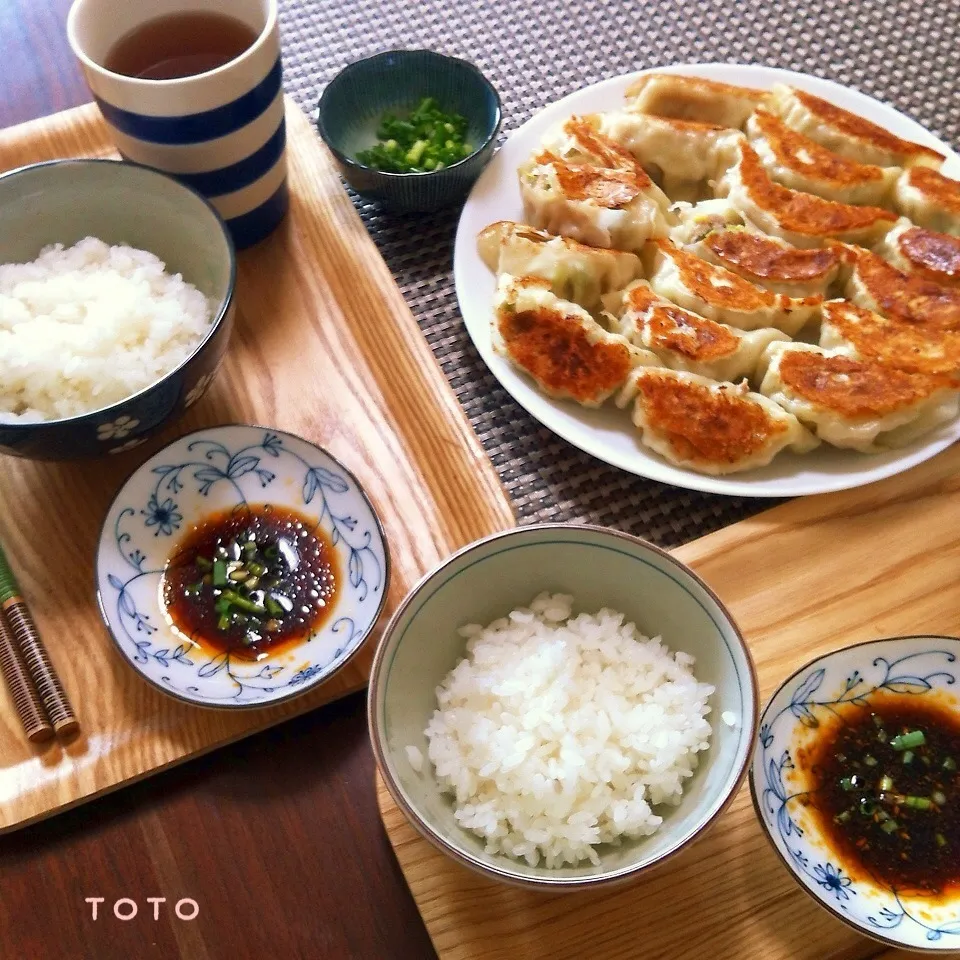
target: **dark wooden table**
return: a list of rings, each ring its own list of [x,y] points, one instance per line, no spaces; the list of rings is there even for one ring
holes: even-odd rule
[[[374,763],[367,736],[364,696],[357,695],[43,823],[0,839],[0,960],[146,960],[150,958],[197,960],[320,960],[429,958],[435,955],[380,823],[374,795]],[[64,25],[69,0],[0,0],[0,128],[58,111],[90,100],[66,40]],[[113,917],[114,902],[123,897],[138,903],[137,916],[124,922]],[[173,905],[186,897],[197,902],[200,911],[195,920],[177,919]],[[95,922],[89,897],[104,897]],[[166,898],[166,903],[150,903],[146,898]]]

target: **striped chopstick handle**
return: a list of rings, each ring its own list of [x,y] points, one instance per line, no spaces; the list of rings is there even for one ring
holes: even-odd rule
[[[21,595],[16,579],[1,546],[0,549],[0,608],[6,617],[17,646],[46,711],[48,717],[58,735],[69,736],[79,730],[79,723],[53,667],[26,604]]]
[[[63,736],[71,735],[79,729],[79,724],[60,681],[52,665],[25,603],[18,597],[6,601],[3,605],[3,610],[25,663],[56,733]]]
[[[0,668],[11,694],[16,709],[29,741],[36,742],[48,740],[54,735],[54,728],[48,720],[40,700],[34,689],[28,672],[4,616],[0,612]]]

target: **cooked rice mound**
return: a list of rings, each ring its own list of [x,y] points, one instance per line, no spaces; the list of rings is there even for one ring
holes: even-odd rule
[[[77,416],[114,404],[152,385],[187,359],[211,329],[212,305],[204,294],[177,275],[167,274],[164,263],[151,253],[126,246],[111,246],[90,236],[67,249],[58,244],[45,247],[32,263],[0,264],[0,422],[26,423]]]
[[[682,652],[671,653],[659,638],[647,639],[621,614],[608,609],[572,617],[573,597],[542,593],[532,603],[485,627],[475,624],[461,628],[468,652],[437,689],[438,707],[427,725],[428,755],[442,789],[454,795],[456,822],[484,839],[486,851],[552,867],[584,861],[601,862],[596,846],[653,834],[663,821],[654,808],[679,804],[684,787],[710,743],[709,700],[715,688],[698,682],[692,672],[694,657]]]

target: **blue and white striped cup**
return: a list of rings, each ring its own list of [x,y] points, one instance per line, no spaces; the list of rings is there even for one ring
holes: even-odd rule
[[[156,0],[75,0],[67,20],[68,39],[82,66],[89,86],[122,156],[173,175],[208,198],[226,222],[238,248],[252,245],[272,231],[287,212],[289,200],[286,176],[284,102],[276,0]],[[218,68],[197,75],[168,80],[136,79],[109,71],[102,64],[115,43],[143,23],[185,9],[224,13],[249,25],[257,35],[255,43],[235,59]]]

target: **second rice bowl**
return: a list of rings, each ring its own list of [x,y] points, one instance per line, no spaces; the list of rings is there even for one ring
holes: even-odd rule
[[[433,570],[408,594],[386,629],[372,668],[368,706],[372,742],[380,771],[394,800],[421,835],[459,862],[487,876],[530,888],[560,891],[626,880],[666,859],[700,835],[721,813],[742,784],[758,710],[754,666],[736,624],[708,586],[678,560],[643,540],[599,527],[557,524],[520,527],[471,544]],[[654,767],[667,755],[663,749],[636,780],[647,784],[653,819],[613,789],[625,779],[591,767],[615,756],[594,744],[611,744],[602,731],[573,729],[589,712],[575,716],[565,698],[564,683],[570,683],[570,703],[584,693],[584,673],[563,674],[551,690],[561,696],[544,714],[562,724],[571,750],[587,757],[586,778],[598,773],[598,789],[645,833],[597,844],[595,859],[548,866],[543,856],[511,856],[500,850],[519,835],[544,841],[539,850],[562,850],[560,820],[536,817],[538,830],[523,828],[487,842],[464,824],[482,827],[488,812],[467,806],[442,788],[433,762],[456,751],[458,732],[444,727],[485,701],[471,686],[492,682],[509,688],[509,674],[525,668],[519,647],[544,641],[544,655],[577,646],[582,633],[582,650],[562,654],[584,663],[602,646],[611,676],[596,688],[613,703],[619,681],[630,676],[633,655],[675,684],[667,697],[665,686],[644,702],[660,705],[668,715],[689,694],[692,708],[697,696],[685,673],[692,672],[698,685],[709,685],[709,748],[697,754],[691,777],[685,771],[679,805],[656,804]],[[437,688],[467,654],[468,639],[460,631],[466,624],[487,625],[532,606],[546,627],[499,624],[497,633],[475,631],[470,641],[479,666],[458,668],[458,693],[467,696],[438,714]],[[484,779],[488,771],[453,769],[463,783],[481,781],[499,818],[512,801],[496,794],[502,784],[521,798],[546,767],[525,760],[516,774],[503,774],[509,763],[502,757],[499,771]],[[641,654],[613,617],[602,621],[576,617],[605,609],[623,614],[623,624],[634,622],[638,641],[661,638],[671,657],[651,645]],[[607,827],[614,817],[596,819],[597,804],[580,803],[569,823],[583,819]],[[572,618],[560,644],[554,643],[553,622],[567,619],[566,602],[556,594],[572,596]],[[684,718],[665,717],[673,722],[659,726],[661,736],[684,741]],[[558,781],[577,776],[558,752],[548,765]],[[669,785],[687,762],[680,750],[662,782]],[[531,757],[549,753],[548,736],[529,752]],[[492,725],[481,739],[513,734]],[[497,642],[503,642],[503,660],[497,659]],[[536,666],[533,686],[544,679]],[[658,732],[639,729],[640,739]],[[477,670],[464,683],[464,670]],[[515,721],[533,725],[529,715]],[[474,758],[463,752],[465,767]],[[496,746],[488,756],[497,762]]]

